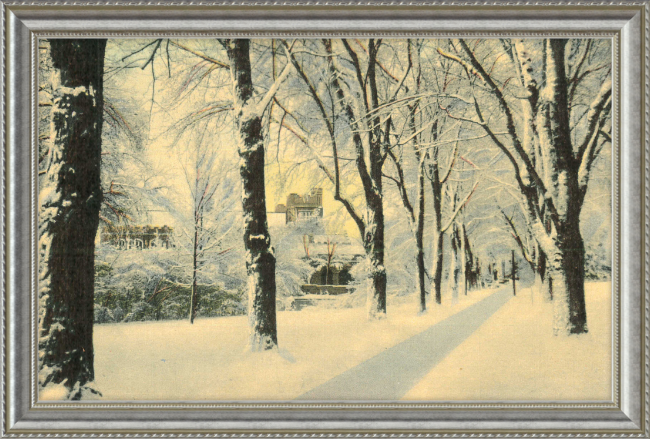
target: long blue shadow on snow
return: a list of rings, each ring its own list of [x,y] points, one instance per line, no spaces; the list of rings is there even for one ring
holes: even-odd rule
[[[399,400],[413,387],[436,365],[467,338],[483,323],[511,298],[511,294],[509,288],[503,288],[495,293],[400,343],[365,361],[307,392],[295,399],[315,401],[350,400],[360,401],[369,400]]]

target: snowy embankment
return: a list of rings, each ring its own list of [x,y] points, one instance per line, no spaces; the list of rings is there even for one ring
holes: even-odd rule
[[[531,289],[524,289],[488,320],[462,344],[431,370],[427,376],[404,396],[404,400],[515,400],[549,401],[560,400],[610,401],[612,397],[612,318],[611,283],[607,282],[586,283],[586,299],[589,333],[578,336],[556,337],[552,335],[552,304],[539,302],[539,296],[531,296]]]
[[[248,331],[246,317],[230,317],[198,319],[193,326],[186,321],[147,322],[96,325],[94,334],[96,384],[106,400],[291,400],[364,361],[405,340],[494,292],[494,290],[471,293],[456,305],[432,306],[426,315],[416,316],[417,302],[389,305],[388,317],[383,321],[367,322],[364,309],[328,309],[308,308],[298,312],[278,312],[279,351],[252,354],[245,351]],[[536,297],[532,304],[529,288],[520,291],[441,362],[403,398],[414,400],[513,399],[552,400],[563,399],[596,400],[607,399],[611,392],[611,311],[609,282],[587,285],[587,302],[590,332],[584,336],[564,338],[551,336],[551,308]]]

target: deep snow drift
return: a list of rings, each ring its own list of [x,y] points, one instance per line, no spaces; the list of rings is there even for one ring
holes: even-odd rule
[[[364,308],[342,309],[305,308],[301,311],[278,312],[279,351],[252,354],[245,351],[248,330],[246,316],[199,319],[191,326],[188,321],[169,321],[96,325],[94,334],[96,387],[104,394],[102,400],[291,400],[358,364],[403,341],[491,294],[496,290],[471,292],[456,304],[431,305],[428,314],[418,316],[415,294],[408,303],[389,303],[387,319],[375,322],[367,322]],[[522,289],[439,364],[405,396],[404,400],[483,400],[506,399],[551,400],[601,400],[611,398],[611,283],[591,283],[586,286],[590,334],[566,338],[552,336],[550,306],[531,296],[531,289]]]

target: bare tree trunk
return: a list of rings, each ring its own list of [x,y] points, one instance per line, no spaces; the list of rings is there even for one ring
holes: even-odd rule
[[[550,180],[563,182],[552,187],[554,201],[557,212],[553,222],[555,235],[552,237],[553,247],[545,250],[550,260],[550,273],[553,279],[554,311],[554,330],[556,334],[565,333],[583,333],[588,331],[587,327],[584,294],[584,246],[579,225],[583,196],[578,179],[580,163],[575,160],[571,139],[567,98],[567,81],[564,61],[566,40],[552,39],[547,42],[545,55],[546,67],[546,85],[540,94],[540,101],[538,113],[538,126],[540,142],[549,154],[544,165],[550,176]],[[549,239],[542,235],[538,240]]]
[[[534,271],[534,275],[533,292],[537,294],[541,297],[542,297],[544,301],[548,301],[544,296],[545,292],[544,291],[544,282],[542,278],[542,276],[537,267]]]
[[[366,122],[373,127],[369,132],[367,149],[364,145],[364,140],[358,130],[357,118],[351,104],[351,97],[344,90],[339,80],[339,72],[335,65],[331,40],[324,39],[323,44],[328,56],[328,65],[331,80],[340,108],[347,118],[353,132],[352,139],[356,153],[355,163],[364,191],[367,213],[365,222],[355,214],[353,208],[346,206],[356,223],[363,241],[364,248],[370,265],[367,298],[368,319],[372,320],[383,318],[386,313],[386,272],[384,264],[384,218],[382,184],[382,170],[386,155],[384,151],[388,141],[381,138],[381,129],[378,116]],[[376,62],[373,39],[369,45],[373,56],[369,57],[366,80],[371,93],[371,102],[365,101],[364,105],[370,105],[374,108],[379,107],[375,72]],[[357,56],[345,39],[341,41],[350,55],[358,75],[362,75]],[[364,92],[364,101],[366,84],[360,80],[360,87]],[[337,189],[338,200],[344,202]],[[368,163],[366,163],[366,150],[368,155]]]
[[[364,245],[370,264],[369,279],[367,295],[367,303],[368,315],[370,319],[384,318],[386,311],[386,286],[387,280],[384,262],[385,253],[384,250],[384,222],[383,199],[380,195],[376,197],[367,197],[367,221],[365,229]],[[381,192],[381,183],[378,189]],[[379,171],[381,174],[381,165]]]
[[[433,249],[432,256],[433,262],[432,267],[433,277],[431,289],[435,294],[435,300],[437,304],[441,304],[441,288],[443,271],[444,243],[444,234],[442,230],[442,185],[440,181],[439,168],[436,157],[431,166],[431,185],[433,197],[434,222],[433,225]]]
[[[435,300],[437,304],[441,304],[441,288],[443,273],[443,250],[444,234],[441,232],[436,232],[433,237],[434,246],[433,247],[433,275],[432,288],[435,293]]]
[[[190,323],[193,324],[196,315],[198,298],[197,285],[198,254],[198,238],[199,240],[198,231],[198,224],[196,224],[197,220],[195,216],[195,229],[193,244],[193,261],[192,280],[192,284],[190,306]]]
[[[426,286],[425,281],[424,242],[425,200],[424,171],[424,163],[423,158],[416,144],[415,148],[415,155],[419,163],[418,167],[417,200],[418,205],[417,216],[410,202],[407,189],[403,170],[400,161],[392,151],[388,150],[388,154],[393,160],[398,172],[398,177],[397,184],[402,201],[407,212],[410,227],[415,239],[416,245],[416,284],[418,285],[419,299],[419,309],[421,314],[426,311]],[[411,124],[415,132],[415,124],[413,118],[411,118]]]
[[[545,302],[550,302],[552,299],[552,294],[550,276],[550,271],[547,267],[547,257],[539,245],[536,246],[536,261],[534,269],[535,277],[535,289]]]
[[[512,280],[512,295],[515,296],[517,295],[517,264],[515,261],[515,252],[516,251],[512,250],[512,257],[510,261],[510,277]]]
[[[463,291],[463,295],[467,295],[467,253],[464,236],[463,230],[463,226],[459,227],[460,241],[460,246],[459,251],[460,261],[459,280],[458,282]]]
[[[457,224],[455,222],[452,226],[452,233],[450,234],[451,248],[452,249],[451,262],[449,270],[449,278],[448,280],[451,293],[451,298],[452,304],[457,303],[459,298],[459,282],[461,275],[461,264],[459,260],[460,246],[459,232]]]
[[[419,103],[417,100],[414,105],[409,107],[409,122],[411,130],[413,133],[413,148],[415,157],[418,162],[418,170],[417,191],[418,203],[417,215],[411,215],[415,217],[415,225],[414,229],[416,245],[417,284],[419,289],[420,311],[423,314],[426,310],[426,291],[425,276],[426,272],[424,254],[424,233],[425,211],[426,206],[425,201],[425,160],[428,156],[428,153],[423,154],[420,148],[420,144],[421,134],[417,132],[416,123],[416,114],[419,107]],[[421,86],[421,74],[420,51],[416,50],[416,56],[413,58],[413,41],[409,39],[407,42],[407,48],[409,60],[409,69],[407,69],[407,75],[410,67],[414,67],[416,87],[416,93],[419,94]],[[422,125],[422,116],[420,113],[420,125]],[[404,195],[407,191],[403,188]],[[390,138],[386,140],[390,143]]]
[[[463,290],[463,294],[467,296],[468,288],[468,274],[471,267],[470,262],[468,241],[465,227],[464,223],[459,227],[460,243],[460,247],[461,267],[460,278],[459,282],[461,283]]]
[[[50,158],[40,193],[39,234],[40,272],[39,281],[39,386],[62,383],[69,391],[67,398],[77,400],[89,393],[98,393],[88,385],[94,378],[93,356],[94,254],[102,195],[100,183],[101,141],[103,114],[103,76],[106,39],[51,39],[51,55],[54,68],[53,83],[52,132],[54,136]]]
[[[271,349],[277,346],[275,259],[268,230],[265,198],[265,157],[262,112],[253,102],[253,86],[249,51],[250,39],[225,40],[234,86],[234,112],[238,133],[238,144],[240,159],[240,173],[243,187],[242,198],[244,229],[244,242],[246,253],[246,263],[248,278],[248,313],[251,330],[249,343],[252,351],[257,351]]]
[[[418,170],[418,213],[416,223],[415,237],[416,239],[416,251],[417,277],[420,300],[420,312],[426,311],[426,296],[425,273],[424,246],[424,233],[425,211],[425,197],[424,174],[424,170],[423,163],[420,163]]]
[[[586,312],[584,293],[584,244],[579,229],[579,219],[568,218],[566,226],[567,228],[562,235],[563,240],[558,242],[560,248],[558,252],[554,254],[550,262],[553,284],[554,332],[558,334],[567,333],[582,333],[587,332]]]

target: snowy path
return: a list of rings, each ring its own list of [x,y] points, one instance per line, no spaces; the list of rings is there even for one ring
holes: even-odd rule
[[[512,297],[511,288],[505,287],[477,303],[470,306],[422,332],[348,370],[297,398],[301,400],[333,400],[333,394],[336,400],[397,400],[401,398],[424,377],[437,364],[476,330],[503,305]]]

